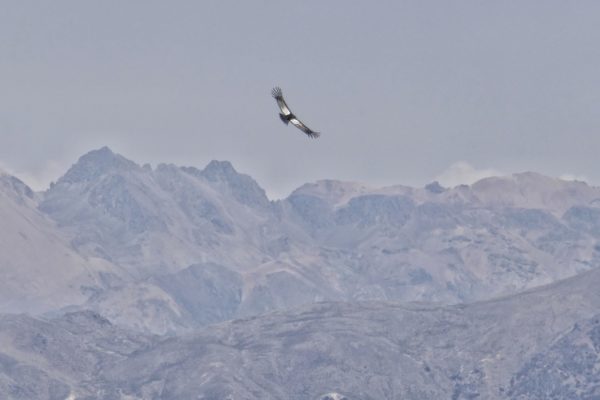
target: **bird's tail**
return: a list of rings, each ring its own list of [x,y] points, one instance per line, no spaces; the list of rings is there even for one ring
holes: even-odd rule
[[[271,92],[272,96],[275,98],[282,97],[282,91],[280,87],[274,87]]]
[[[279,116],[283,123],[287,125],[289,124],[289,121],[284,114],[280,113]]]

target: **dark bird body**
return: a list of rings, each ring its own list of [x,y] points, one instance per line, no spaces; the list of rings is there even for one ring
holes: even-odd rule
[[[278,87],[272,88],[272,96],[275,98],[280,109],[279,117],[286,125],[290,123],[302,131],[308,136],[312,138],[316,138],[320,136],[320,133],[314,131],[309,128],[296,117],[291,111],[287,105],[283,97],[281,89]]]

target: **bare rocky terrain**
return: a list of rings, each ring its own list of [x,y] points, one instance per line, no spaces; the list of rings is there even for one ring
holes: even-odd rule
[[[600,363],[600,292],[596,290],[600,282],[600,271],[595,270],[552,285],[500,299],[466,305],[436,306],[420,303],[405,304],[373,302],[318,303],[297,309],[216,324],[191,333],[168,338],[137,333],[118,327],[94,312],[75,312],[47,321],[24,316],[3,316],[0,320],[0,336],[3,350],[0,359],[0,389],[14,399],[130,399],[318,399],[326,393],[336,393],[351,399],[552,399],[596,399],[600,389],[598,370]]]
[[[252,178],[236,171],[229,162],[212,161],[203,169],[170,165],[141,166],[104,147],[84,155],[46,192],[36,193],[15,177],[0,174],[0,344],[0,391],[8,399],[292,399],[474,399],[592,399],[600,397],[598,343],[600,235],[600,188],[530,173],[484,179],[472,185],[445,189],[435,182],[421,189],[402,186],[375,188],[362,184],[327,180],[304,185],[284,199],[272,201]]]

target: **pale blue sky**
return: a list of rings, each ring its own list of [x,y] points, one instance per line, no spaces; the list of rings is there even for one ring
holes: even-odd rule
[[[363,181],[377,185],[400,183],[423,186],[460,160],[483,170],[510,172],[531,170],[554,176],[569,173],[600,183],[598,156],[600,145],[600,2],[592,1],[411,1],[249,1],[57,1],[0,1],[0,165],[39,188],[69,167],[83,152],[105,145],[139,163],[169,162],[202,167],[212,159],[231,160],[237,169],[250,174],[273,196],[282,196],[304,182],[325,178]],[[321,139],[311,140],[280,122],[270,91],[273,85],[281,86],[291,108],[313,129],[322,131]]]

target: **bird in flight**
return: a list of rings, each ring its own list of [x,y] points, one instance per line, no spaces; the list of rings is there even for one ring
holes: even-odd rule
[[[307,135],[312,138],[318,138],[320,135],[320,133],[314,131],[309,128],[296,117],[291,111],[284,100],[281,88],[277,87],[272,89],[272,96],[276,99],[278,107],[280,108],[280,112],[279,117],[286,125],[291,122],[293,125],[302,131]]]

